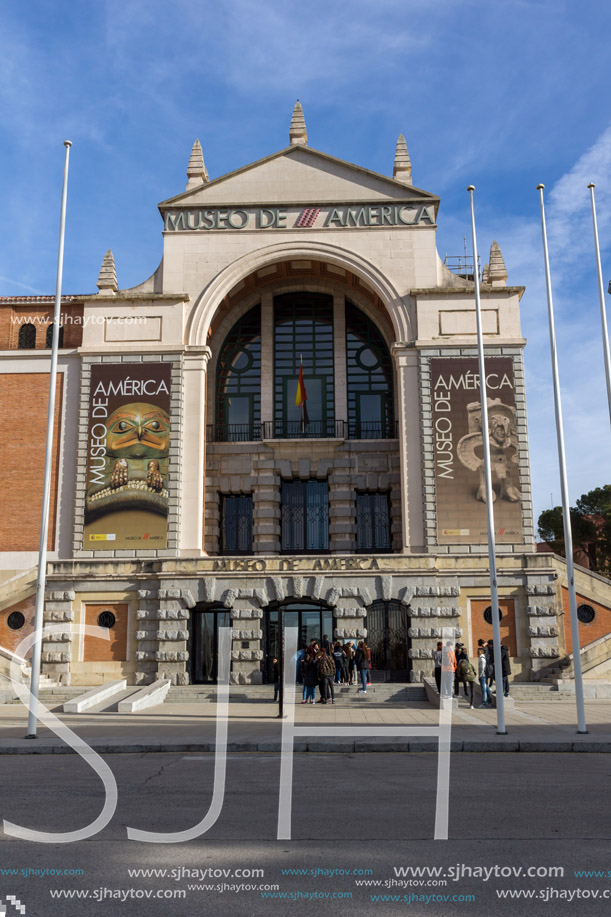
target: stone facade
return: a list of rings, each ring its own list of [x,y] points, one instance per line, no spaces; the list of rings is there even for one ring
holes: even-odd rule
[[[231,612],[233,684],[258,684],[264,675],[271,613],[291,602],[322,609],[333,618],[333,636],[341,641],[367,639],[370,610],[375,603],[391,603],[405,615],[410,679],[417,682],[432,673],[432,651],[446,628],[470,641],[470,602],[485,602],[489,593],[486,547],[480,537],[440,543],[437,527],[440,499],[432,425],[431,361],[476,356],[473,275],[453,273],[441,260],[434,245],[439,198],[412,185],[412,165],[403,136],[397,146],[393,178],[376,174],[308,148],[303,111],[294,112],[289,147],[265,159],[210,181],[199,141],[192,147],[186,191],[161,204],[164,249],[161,264],[148,280],[129,290],[119,288],[120,267],[107,251],[95,294],[66,298],[66,310],[83,316],[80,334],[66,333],[60,363],[66,382],[60,409],[45,621],[68,625],[67,633],[44,639],[43,672],[64,684],[83,661],[77,634],[69,630],[87,603],[127,602],[130,609],[129,660],[117,660],[116,671],[143,685],[166,676],[179,686],[190,682],[195,621],[206,610]],[[171,365],[167,546],[129,549],[83,549],[91,374],[98,365]],[[535,555],[519,304],[523,288],[509,286],[500,248],[495,242],[481,289],[487,357],[511,360],[515,409],[515,463],[519,493],[520,537],[498,545],[500,596],[512,600],[519,653],[513,662],[517,678],[536,678],[564,651],[556,561]],[[332,342],[332,433],[292,438],[274,433],[278,401],[275,371],[275,297],[293,294],[328,297]],[[260,312],[259,434],[244,442],[216,435],[220,359],[226,339],[255,305]],[[350,399],[356,397],[350,369],[348,318],[351,309],[368,328],[388,358],[387,427],[377,437],[356,435]],[[328,483],[328,549],[301,555],[283,550],[282,488],[285,481]],[[252,497],[252,543],[243,556],[221,556],[222,497],[233,495]],[[358,495],[388,495],[388,534],[385,553],[359,544]],[[17,344],[12,331],[2,373],[19,372],[23,386],[6,376],[10,391],[34,392],[26,378],[49,368],[41,350],[10,352]],[[34,566],[34,548],[13,550],[7,537],[0,545],[0,571],[6,580]],[[23,312],[28,303],[0,300],[0,328],[9,328],[7,316]],[[18,473],[9,486],[27,488],[27,470],[9,458]],[[90,669],[91,680],[113,677],[112,662],[100,674]]]

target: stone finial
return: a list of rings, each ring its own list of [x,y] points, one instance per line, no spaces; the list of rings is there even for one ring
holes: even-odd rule
[[[401,133],[397,139],[393,172],[393,179],[411,185],[412,183],[412,171],[411,162],[407,148],[405,137]]]
[[[109,292],[116,293],[118,290],[117,278],[114,257],[110,248],[106,253],[103,260],[97,282],[97,286],[100,292]]]
[[[502,254],[499,246],[497,242],[493,241],[491,246],[489,260],[489,272],[488,270],[489,283],[493,286],[506,286],[507,278],[507,272]]]
[[[199,139],[196,139],[193,145],[187,169],[187,175],[188,179],[187,186],[187,191],[191,188],[205,183],[209,181],[209,177],[205,166],[202,148]]]
[[[290,145],[297,144],[307,145],[307,131],[302,106],[298,99],[293,110],[289,133]]]
[[[484,266],[482,273],[482,283],[487,284],[490,282],[489,274],[489,270],[490,266],[487,262]]]

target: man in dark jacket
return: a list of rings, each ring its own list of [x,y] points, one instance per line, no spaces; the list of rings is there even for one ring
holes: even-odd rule
[[[507,646],[503,645],[501,647],[501,664],[502,672],[503,692],[505,697],[509,697],[509,676],[511,672],[510,660]]]

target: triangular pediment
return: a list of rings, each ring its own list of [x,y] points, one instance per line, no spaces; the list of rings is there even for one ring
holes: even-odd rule
[[[438,197],[420,189],[309,148],[295,145],[244,167],[182,193],[161,203],[160,208],[183,206],[241,206],[279,203],[316,204],[369,201],[419,201],[423,204],[438,204]]]

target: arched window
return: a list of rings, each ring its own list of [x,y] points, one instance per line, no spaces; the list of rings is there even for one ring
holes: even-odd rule
[[[243,316],[227,335],[220,353],[217,370],[216,405],[216,441],[248,441],[260,438],[261,337],[261,310],[258,304]]]
[[[33,324],[27,323],[29,324],[22,325],[19,331],[18,342],[18,349],[35,349],[36,343],[36,330]]]
[[[47,327],[46,336],[46,348],[50,349],[52,347],[54,323],[52,323]],[[59,336],[58,347],[61,348],[63,347],[64,330],[63,326],[59,326]]]
[[[333,302],[332,295],[310,292],[296,292],[277,295],[274,299],[274,390],[275,413],[274,436],[280,438],[307,436],[312,437],[335,436],[334,389]],[[295,403],[300,364],[303,368],[303,376],[307,397],[307,423],[304,419],[301,407]]]
[[[351,438],[364,439],[394,438],[395,434],[392,361],[385,340],[375,324],[362,312],[350,302],[346,300],[346,334],[348,401],[348,418]]]

